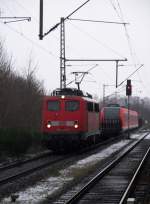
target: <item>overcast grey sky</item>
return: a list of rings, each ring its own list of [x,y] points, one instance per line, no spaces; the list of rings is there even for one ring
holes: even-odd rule
[[[131,74],[141,64],[145,65],[131,78],[133,81],[133,95],[144,96],[150,96],[150,62],[149,58],[150,48],[150,0],[92,0],[71,17],[76,18],[112,21],[121,22],[120,15],[123,14],[124,21],[130,23],[127,26],[128,33],[126,33],[123,25],[70,21],[66,21],[66,58],[81,58],[86,59],[103,58],[107,59],[112,58],[119,59],[126,58],[129,60],[124,65],[119,67],[119,83]],[[0,4],[1,16],[29,16],[32,18],[31,22],[21,22],[5,24],[0,20],[1,39],[5,41],[5,45],[8,53],[12,55],[18,71],[22,73],[30,56],[35,64],[38,64],[38,69],[36,74],[39,79],[44,81],[44,84],[47,90],[52,90],[59,86],[60,76],[59,78],[60,70],[59,66],[60,44],[59,40],[60,32],[60,28],[59,27],[48,35],[41,42],[38,38],[39,30],[39,0],[0,0]],[[90,74],[86,76],[81,86],[82,89],[98,96],[102,96],[102,84],[115,85],[115,64],[106,62],[104,63],[87,62],[83,63],[79,62],[73,63],[66,63],[73,66],[67,66],[67,83],[75,78],[71,73],[73,71],[86,71],[94,66],[98,64],[96,68],[92,70]],[[54,25],[60,21],[60,17],[65,17],[84,2],[86,0],[44,0],[44,32],[46,32]],[[115,91],[115,87],[109,85],[106,89],[106,95],[109,95]],[[125,95],[125,83],[117,89],[121,95]],[[118,2],[121,8],[122,13],[120,13]],[[134,63],[138,64],[135,68]]]

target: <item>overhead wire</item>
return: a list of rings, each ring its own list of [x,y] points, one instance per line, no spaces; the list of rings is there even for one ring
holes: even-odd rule
[[[132,45],[129,33],[128,32],[126,24],[123,24],[125,31],[125,35],[128,43],[130,55],[132,59],[134,65],[136,68],[136,62],[134,54]],[[110,2],[113,8],[122,22],[124,22],[124,18],[122,10],[120,4],[118,0],[116,0],[117,2],[117,4],[118,10],[112,0],[110,0]],[[118,11],[119,8],[119,13]]]
[[[123,24],[125,30],[125,34],[128,44],[130,55],[132,59],[132,61],[134,65],[134,67],[136,67],[139,62],[139,59],[138,59],[134,49],[133,50],[133,46],[131,40],[126,24]],[[122,22],[124,22],[124,18],[122,10],[120,4],[118,0],[116,0],[117,4],[117,8],[115,5],[112,0],[110,0],[110,2],[113,8]],[[139,73],[138,71],[139,79],[140,77]],[[140,69],[138,68],[136,71],[137,71]],[[121,83],[122,84],[125,80]],[[133,73],[135,73],[134,71]],[[138,63],[137,62],[138,60]]]
[[[75,28],[81,32],[85,34],[90,38],[95,41],[99,44],[105,48],[107,48],[107,49],[112,51],[113,53],[118,55],[119,56],[123,58],[126,58],[122,56],[124,55],[122,55],[118,52],[107,45],[101,42],[89,33],[90,32],[85,31],[76,25],[75,25],[71,22],[69,23]]]
[[[37,47],[45,52],[50,55],[57,59],[59,59],[59,57],[51,51],[44,47],[39,44],[25,35],[22,31],[22,28],[21,31],[19,31],[11,26],[9,25],[4,24],[6,25],[6,26],[14,32],[16,33],[29,42],[33,45]],[[19,5],[19,7],[24,9],[29,13],[30,13],[23,5],[16,0],[13,2],[16,2],[17,5]],[[7,6],[5,1],[5,5],[7,8],[11,13],[12,14],[14,15],[14,13],[9,9],[8,4]],[[35,20],[37,19],[35,18],[34,18]],[[19,23],[18,25],[20,25]]]
[[[24,34],[23,34],[22,29],[20,33],[17,29],[15,29],[12,27],[7,25],[7,27],[13,31],[14,32],[18,34],[23,38],[29,42],[33,44],[32,45],[37,47],[39,48],[50,55],[56,58],[56,59],[60,59],[61,58],[55,55],[55,54],[44,47],[40,45],[36,42],[31,39]],[[25,7],[16,0],[17,1],[15,1],[18,6],[23,9],[27,12],[31,14]],[[38,21],[34,16],[34,20],[37,24],[38,22]],[[57,37],[53,35],[55,38],[55,39],[59,40],[58,39]],[[67,44],[66,47],[68,47],[70,50],[70,48]]]
[[[106,76],[108,78],[111,80],[113,80],[113,78],[105,71],[106,70],[102,68],[104,67],[100,67],[100,68],[102,71]],[[94,68],[93,67],[85,71],[87,71],[88,72],[94,69],[95,67],[95,65],[99,66],[99,64],[93,64]],[[73,80],[66,85],[69,85],[75,81],[76,80]],[[100,82],[97,81],[97,80],[95,81],[98,85]],[[94,74],[90,73],[91,75],[95,77]],[[82,65],[83,66],[84,66],[84,64]],[[89,65],[88,63],[87,65]],[[91,65],[92,65],[92,64],[91,63]],[[103,83],[101,83],[101,84],[102,84]],[[80,66],[81,66],[81,65],[80,65]]]
[[[121,18],[120,14],[117,9],[112,0],[109,0],[109,1],[111,4],[116,13],[119,19],[120,18]]]
[[[32,19],[33,19],[38,23],[37,17],[36,19],[29,10],[19,2],[18,1],[18,0],[13,1],[21,8],[31,15],[32,15]]]
[[[85,2],[74,10],[72,11],[74,12],[72,12],[64,18],[64,22],[66,20],[75,13],[79,10],[91,0],[86,0]],[[56,29],[61,23],[62,22],[60,22],[56,24],[45,33],[44,32],[43,37],[47,35],[52,31]]]
[[[33,44],[32,45],[36,46],[37,47],[45,52],[50,55],[58,59],[59,57],[57,56],[51,51],[44,47],[40,45],[36,42],[31,39],[24,34],[23,33],[21,28],[21,31],[19,31],[10,26],[9,26],[5,24],[6,26],[14,32],[18,34],[23,38],[29,42]],[[19,4],[19,7],[24,9],[25,10],[29,13],[31,14],[23,5],[16,0],[14,1],[18,6]],[[9,9],[8,5],[5,4],[5,5],[9,11],[10,11],[13,16],[15,14]],[[38,22],[38,21],[35,17],[34,19],[36,22],[37,24]],[[18,24],[19,26],[20,28],[20,24]]]
[[[129,34],[129,32],[127,28],[126,24],[122,25],[124,26],[126,38],[128,43],[130,53],[134,66],[136,67],[137,62],[136,61],[137,59],[139,64],[139,60],[136,54],[132,44],[131,38]],[[117,1],[117,5],[120,13],[120,19],[123,23],[124,21],[124,17],[120,4],[118,0],[115,1]]]
[[[3,4],[5,4],[5,6],[9,12],[12,16],[15,16],[16,14],[13,9],[8,6],[7,1],[3,1]],[[21,32],[22,30],[22,28],[20,24],[19,23],[19,28]],[[5,22],[4,21],[4,23],[5,23]]]
[[[98,66],[98,64],[93,64],[95,65],[86,71],[87,72],[88,72],[92,70]],[[74,80],[73,80],[66,85],[69,85],[74,82],[76,81]],[[80,74],[79,79],[82,78],[82,74],[81,76]]]
[[[9,25],[5,24],[5,26],[6,26],[14,32],[16,33],[26,40],[33,44],[37,47],[39,48],[48,54],[54,57],[55,58],[59,59],[59,57],[49,50],[39,44],[26,36],[26,35],[20,32],[13,28]],[[0,23],[3,24],[1,21]]]
[[[7,3],[8,2],[4,0],[3,3],[4,5],[5,3],[5,6],[9,12],[10,13],[14,16],[15,16],[15,14],[12,9],[11,10]]]
[[[92,36],[91,36],[92,35],[86,32],[81,29],[80,30],[78,26],[78,31],[79,30],[85,34],[87,34],[89,36],[91,37],[90,38],[94,39],[94,40],[102,45],[104,46],[102,47],[105,47],[106,48],[107,46],[107,49],[111,50],[110,49],[112,50],[110,51],[114,51],[112,52],[116,54],[116,52],[118,56],[119,55],[120,57],[120,53],[119,53],[115,51],[111,48],[109,46],[109,49],[108,46],[104,45],[104,44],[105,43],[100,43],[100,41],[99,41],[95,38]],[[120,18],[119,12],[117,12],[119,17]],[[77,28],[77,26],[76,26],[72,24],[73,26]],[[114,7],[116,10],[116,11],[118,10]],[[80,19],[79,18],[79,20],[80,20]],[[96,20],[96,22],[97,22],[97,21]],[[121,56],[121,57],[122,57],[123,56]]]
[[[69,67],[74,66],[76,67],[77,66],[81,67],[79,66],[94,66],[96,64],[68,64],[65,66],[71,66]]]
[[[123,25],[125,30],[126,37],[128,42],[130,53],[131,56],[134,64],[136,64],[135,57],[132,44],[131,41],[131,39],[129,33],[127,29],[127,26],[125,25]],[[120,11],[121,19],[123,23],[124,19],[123,13],[118,0],[117,1],[118,7]]]
[[[116,94],[116,93],[120,93],[125,92],[125,86],[122,86],[120,90],[115,91],[110,94],[104,97],[107,98]]]
[[[150,95],[150,90],[148,90],[146,84],[145,86],[145,81],[143,81],[141,77],[139,71],[138,74],[140,80],[139,84],[140,82],[141,84],[142,85],[144,89],[143,90],[147,92],[148,95]]]
[[[133,62],[135,65],[136,68],[136,60],[137,58],[139,62],[139,59],[138,59],[136,54],[134,50],[133,52],[133,45],[132,45],[130,36],[127,29],[126,25],[124,25],[125,30],[127,39],[128,41],[129,47]],[[139,71],[136,73],[138,74],[138,78],[140,79],[142,86],[143,84],[144,90],[146,90],[147,93],[150,93],[147,89],[142,79],[141,79]],[[122,21],[124,21],[123,13],[120,5],[118,0],[117,1],[118,7],[120,11],[121,15]]]
[[[19,2],[17,1],[19,0],[15,0],[16,4],[18,4],[18,6],[21,6],[19,7],[25,10],[31,15],[32,15],[32,17],[36,23],[37,24],[39,25],[39,20],[33,16],[31,12],[24,6]],[[66,41],[66,48],[70,49],[73,53],[77,54],[78,52],[74,49],[71,48],[67,43]],[[59,37],[57,37],[53,32],[52,37],[53,37],[57,40],[60,40]],[[46,27],[45,28],[46,30]]]
[[[112,24],[120,24],[118,25],[123,24],[129,24],[127,23],[123,22],[125,23],[112,21],[100,20],[94,20],[86,19],[72,18],[68,18],[68,20],[76,21],[85,22],[97,23],[101,23]]]
[[[9,28],[20,35],[25,39],[32,43],[36,46],[38,47],[47,53],[58,59],[59,57],[54,54],[50,51],[40,45],[34,41],[27,37],[22,33],[21,33],[13,28],[11,28],[11,27],[7,25]],[[122,15],[121,11],[122,13],[121,8],[119,9],[120,11],[120,15],[119,12],[117,10],[116,6],[115,6],[112,4],[119,18],[122,19],[123,22],[123,13]],[[16,0],[17,4],[21,6],[19,7],[25,8],[23,9],[27,9],[23,6]],[[127,32],[127,37],[129,42],[130,41],[130,37]],[[132,47],[130,44],[130,51],[133,55]],[[119,55],[121,54],[115,51],[114,53]],[[118,7],[120,7],[119,3],[118,0],[117,0],[118,4]],[[94,40],[100,43],[101,44],[96,38]],[[127,29],[125,25],[123,26],[125,26],[125,30],[127,31]],[[110,49],[114,51],[113,49],[109,48],[107,49]],[[112,1],[110,2],[112,3]]]

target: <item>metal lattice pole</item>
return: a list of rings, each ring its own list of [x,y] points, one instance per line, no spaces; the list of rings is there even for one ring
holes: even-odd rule
[[[64,18],[61,18],[60,34],[60,88],[66,88],[66,67],[65,62],[66,64],[65,53],[65,25]]]

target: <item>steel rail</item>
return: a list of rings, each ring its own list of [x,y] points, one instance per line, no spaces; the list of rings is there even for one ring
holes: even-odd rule
[[[33,172],[41,169],[51,164],[55,164],[57,162],[65,160],[65,159],[69,158],[75,154],[73,154],[69,155],[61,156],[61,158],[58,158],[52,161],[46,162],[44,164],[36,166],[37,167],[32,168],[28,168],[28,169],[21,172],[15,174],[11,176],[6,177],[2,179],[0,179],[0,185],[2,185],[20,177],[25,176],[32,173]],[[19,162],[15,162],[12,164],[4,166],[5,167],[0,167],[0,172],[5,171],[3,170],[8,170],[12,168],[19,167],[25,164],[29,164],[27,163],[33,162],[44,157],[48,155],[52,156],[53,154],[51,152],[36,156],[33,158],[29,159]],[[101,142],[95,145],[91,146],[87,148],[85,148],[75,153],[76,154],[82,154],[88,151],[96,150],[94,149],[97,148],[104,146],[102,145],[105,145],[109,143],[107,142],[111,142],[115,140],[116,139],[110,138],[112,139],[102,142]]]
[[[130,151],[134,149],[134,147],[140,143],[148,134],[149,136],[149,133],[146,134],[140,139],[132,144],[133,145],[129,147],[124,151],[123,152],[120,156],[115,159],[103,169],[93,178],[79,191],[72,197],[67,202],[66,200],[65,204],[72,204],[77,203],[82,196],[86,194],[88,190],[89,190],[101,179],[114,167],[119,163],[117,162],[120,162],[122,158],[124,158]]]
[[[6,170],[16,167],[18,167],[24,164],[26,164],[39,159],[42,159],[44,157],[53,155],[52,154],[52,153],[50,150],[49,152],[45,152],[38,155],[36,155],[30,158],[21,160],[17,160],[13,162],[11,162],[8,164],[7,164],[0,166],[0,172]]]
[[[137,169],[130,182],[120,201],[119,204],[123,204],[127,201],[126,200],[134,187],[135,187],[135,185],[137,178],[142,170],[143,167],[145,162],[146,162],[147,159],[150,152],[150,146],[149,148],[145,154]]]
[[[20,166],[31,162],[34,161],[41,159],[47,156],[53,156],[53,152],[49,151],[47,152],[45,152],[38,155],[33,156],[33,157],[21,160],[17,160],[13,162],[8,163],[10,164],[5,164],[1,166],[0,167],[0,172],[16,167],[20,167]],[[95,149],[104,146],[102,145],[106,145],[110,143],[111,142],[115,141],[117,139],[121,139],[121,137],[119,136],[117,137],[113,137],[109,139],[108,139],[105,141],[100,141],[97,143],[88,147],[86,147],[80,150],[76,150],[78,151],[74,153],[80,154],[83,154],[84,152],[91,151]]]
[[[23,170],[14,174],[15,175],[8,176],[4,178],[0,179],[0,186],[14,180],[23,176],[27,176],[27,175],[32,173],[38,170],[42,170],[41,169],[46,167],[52,164],[54,164],[60,161],[62,161],[69,157],[69,155],[65,155],[67,156],[64,156],[60,158],[55,159],[52,161],[44,162],[46,163],[38,165],[35,167],[31,167],[25,170]]]

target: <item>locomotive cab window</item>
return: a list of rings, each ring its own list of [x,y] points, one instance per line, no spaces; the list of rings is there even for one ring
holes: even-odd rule
[[[60,102],[58,101],[48,101],[48,105],[47,103],[48,107],[47,105],[49,111],[59,111],[60,109]]]
[[[68,111],[75,111],[79,110],[79,101],[66,101],[65,104],[65,110]]]
[[[99,104],[95,103],[94,104],[94,110],[95,112],[99,112]]]
[[[89,112],[93,112],[93,103],[91,102],[87,102],[87,109]]]
[[[109,108],[110,107],[104,109],[105,116],[105,119],[118,119],[119,117],[119,110],[121,109],[117,108],[113,108],[115,107]]]

